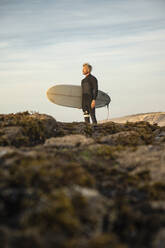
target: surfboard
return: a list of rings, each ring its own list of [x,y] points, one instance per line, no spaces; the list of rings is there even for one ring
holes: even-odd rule
[[[47,97],[52,103],[57,104],[63,106],[81,109],[82,107],[82,90],[81,86],[77,85],[59,84],[60,85],[56,85],[48,89],[46,93]],[[105,106],[109,104],[111,100],[108,94],[100,90],[98,90],[98,94],[96,100],[96,108],[99,108]]]

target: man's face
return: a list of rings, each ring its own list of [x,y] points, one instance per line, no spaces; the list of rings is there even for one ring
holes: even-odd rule
[[[83,66],[83,70],[82,71],[84,75],[88,74],[89,72],[89,68],[87,66]]]

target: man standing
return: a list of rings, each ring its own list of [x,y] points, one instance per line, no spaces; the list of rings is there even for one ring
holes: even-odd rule
[[[90,123],[90,115],[93,123],[97,123],[96,117],[95,114],[95,107],[96,99],[98,92],[98,82],[96,78],[92,74],[91,76],[92,67],[90,64],[86,63],[84,64],[83,65],[83,69],[82,71],[83,73],[86,77],[81,81],[82,93],[82,109],[84,113],[84,118],[86,123]]]

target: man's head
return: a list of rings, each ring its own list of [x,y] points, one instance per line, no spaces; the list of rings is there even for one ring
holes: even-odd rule
[[[90,74],[90,73],[92,70],[92,66],[90,64],[86,63],[84,64],[83,65],[83,74],[86,75]]]

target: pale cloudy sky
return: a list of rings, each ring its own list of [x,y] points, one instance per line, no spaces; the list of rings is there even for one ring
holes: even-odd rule
[[[93,74],[97,77],[99,84],[99,89],[109,93],[112,99],[110,106],[110,117],[117,117],[132,114],[159,111],[165,111],[165,102],[164,98],[165,90],[165,0],[77,0],[0,0],[0,114],[14,113],[26,110],[53,115],[57,120],[70,122],[75,121],[83,121],[82,110],[64,107],[50,103],[46,97],[46,90],[56,84],[72,84],[79,85],[84,76],[82,74],[82,64],[87,61],[93,65]],[[107,115],[106,107],[96,110],[96,115],[98,120],[106,119]]]

